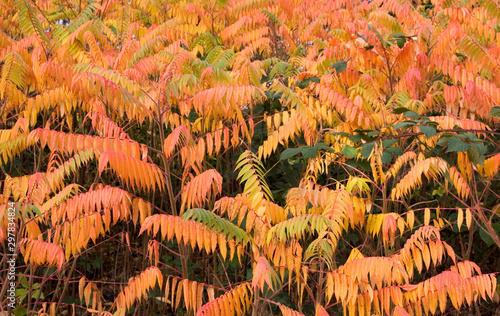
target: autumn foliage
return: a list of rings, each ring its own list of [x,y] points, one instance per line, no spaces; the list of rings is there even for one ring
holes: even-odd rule
[[[0,5],[0,249],[0,310],[20,315],[291,315],[432,315],[436,314],[493,315],[500,312],[497,274],[500,270],[500,4],[497,0],[429,1],[383,0],[361,1],[333,0],[189,0],[121,1],[1,0]],[[7,303],[10,244],[15,246],[16,303],[14,308]],[[7,215],[12,203],[16,211],[14,219]]]

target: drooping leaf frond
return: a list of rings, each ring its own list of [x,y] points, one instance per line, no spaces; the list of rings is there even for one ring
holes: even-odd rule
[[[203,295],[205,291],[205,285],[197,282],[184,279],[172,276],[167,279],[165,287],[165,298],[170,304],[173,308],[178,309],[182,298],[183,305],[185,306],[188,311],[192,311],[196,313],[200,309],[202,305],[203,299]]]
[[[24,88],[24,78],[26,74],[26,70],[27,66],[21,56],[18,53],[12,52],[6,56],[4,60],[4,64],[2,67],[0,86],[0,98],[4,98],[6,91],[8,82],[20,88]]]
[[[96,73],[85,71],[73,77],[73,82],[71,88],[80,98],[86,99],[97,98],[101,99],[110,107],[115,111],[120,118],[123,118],[126,112],[128,116],[136,119],[141,122],[150,117],[151,114],[149,110],[145,108],[141,102],[133,95],[120,85]]]
[[[78,152],[72,157],[60,165],[53,168],[49,168],[48,172],[45,174],[48,181],[53,189],[61,189],[64,181],[68,176],[76,172],[80,168],[88,163],[95,158],[95,153],[93,149],[87,149],[82,151]]]
[[[223,258],[227,257],[228,246],[230,252],[229,257],[231,260],[234,256],[236,251],[238,251],[238,256],[241,255],[241,244],[237,244],[234,239],[229,239],[226,235],[208,227],[201,223],[190,220],[185,220],[178,216],[164,215],[157,214],[146,218],[141,227],[140,234],[147,230],[155,237],[161,229],[161,238],[168,241],[175,239],[180,243],[189,244],[194,250],[197,246],[200,250],[204,250],[208,253],[212,253],[218,248]]]
[[[130,139],[129,135],[116,123],[104,114],[99,112],[93,112],[88,114],[91,118],[93,128],[96,129],[101,137],[112,138],[126,139]]]
[[[67,220],[60,224],[53,226],[46,231],[47,239],[53,243],[61,245],[64,250],[65,257],[67,261],[73,256],[80,254],[82,250],[87,248],[90,241],[95,243],[98,237],[105,234],[107,232],[116,224],[116,220],[112,221],[112,217],[117,218],[124,217],[123,213],[111,215],[111,211],[109,209],[105,209],[102,213],[96,212],[88,215],[84,215],[80,218],[75,219],[71,221]]]
[[[311,203],[313,207],[317,208],[319,212],[340,227],[347,229],[347,226],[353,227],[360,224],[364,223],[365,219],[365,214],[369,204],[362,199],[353,197],[344,189],[334,190],[325,187],[311,181],[310,181],[303,184],[303,188],[301,188],[301,194],[305,196],[307,202]]]
[[[492,177],[499,171],[500,165],[500,153],[496,155],[489,158],[484,161],[483,170],[483,171],[487,177]]]
[[[283,316],[303,316],[305,315],[301,313],[292,309],[281,304],[277,303]]]
[[[113,304],[116,309],[116,315],[125,315],[127,312],[133,305],[136,300],[140,300],[146,298],[149,291],[153,289],[158,285],[161,290],[163,283],[163,276],[160,270],[156,267],[149,267],[138,275],[130,280],[128,285],[119,293]]]
[[[239,243],[244,245],[251,241],[252,239],[245,231],[231,222],[213,213],[203,209],[190,209],[183,214],[182,218],[189,220],[197,221],[202,223],[209,228],[224,234],[231,239],[235,239]]]
[[[78,194],[81,187],[78,185],[73,183],[67,186],[62,190],[56,194],[50,199],[45,202],[40,209],[40,210],[42,214],[48,210],[62,203],[67,200],[73,196]]]
[[[184,187],[182,193],[182,201],[183,205],[187,208],[196,207],[202,207],[204,203],[212,197],[214,197],[221,192],[222,188],[222,176],[214,169],[210,169],[198,175],[189,181]]]
[[[148,191],[155,190],[157,187],[160,191],[164,189],[164,178],[162,172],[157,166],[119,152],[111,151],[104,151],[99,158],[99,173],[101,174],[109,164],[114,173],[126,183],[129,187],[133,188],[134,186],[141,190]]]
[[[274,152],[275,152],[279,144],[287,144],[288,140],[291,139],[293,140],[295,135],[299,133],[302,127],[301,122],[301,116],[299,111],[292,110],[293,115],[290,115],[289,119],[283,121],[283,125],[281,126],[270,135],[259,148],[258,157],[265,159],[269,156]]]
[[[238,178],[240,181],[245,183],[244,193],[248,195],[249,199],[258,202],[265,196],[267,199],[272,200],[272,194],[264,178],[265,172],[264,166],[258,157],[250,151],[245,151],[240,156],[236,164],[235,170],[239,170]]]
[[[103,187],[97,188],[91,191],[77,195],[72,198],[60,203],[54,204],[48,202],[41,207],[41,211],[45,218],[45,221],[50,222],[54,224],[68,220],[72,221],[84,215],[88,215],[103,210],[108,210],[113,216],[113,224],[120,220],[132,219],[134,226],[139,219],[140,224],[150,215],[152,206],[147,202],[139,198],[133,197],[126,191],[116,187]],[[106,222],[111,222],[111,216],[109,219],[105,213]]]
[[[411,279],[414,274],[414,268],[416,268],[420,274],[425,264],[425,269],[429,269],[432,262],[436,266],[442,262],[446,253],[447,253],[455,263],[455,254],[452,248],[445,242],[441,240],[439,230],[432,226],[423,226],[416,231],[406,242],[403,249],[391,257],[402,265],[405,269]]]
[[[413,313],[421,314],[422,310],[426,314],[430,313],[434,314],[438,308],[443,314],[447,305],[447,299],[450,299],[453,306],[457,310],[466,303],[470,306],[480,298],[484,300],[492,299],[495,292],[496,284],[496,277],[490,274],[480,275],[468,278],[463,278],[459,273],[452,271],[445,271],[416,285],[403,286],[407,291],[404,295],[405,299],[410,303],[408,309]]]
[[[141,159],[144,153],[144,149],[136,142],[131,140],[117,139],[109,138],[67,133],[44,129],[36,129],[29,134],[27,142],[30,146],[35,142],[40,141],[42,147],[48,146],[51,151],[57,150],[61,152],[71,154],[88,149],[93,148],[97,154],[102,154],[106,151],[115,151],[137,159]]]
[[[59,245],[28,238],[23,238],[20,243],[21,248],[21,252],[24,258],[25,263],[32,263],[36,265],[42,265],[57,266],[59,271],[65,262],[64,252]]]
[[[471,194],[471,190],[465,179],[463,178],[461,174],[456,168],[452,166],[452,167],[449,168],[449,175],[451,179],[454,186],[458,192],[459,197],[464,199],[468,199]]]
[[[409,280],[408,275],[402,266],[391,258],[383,257],[367,257],[361,259],[353,260],[340,267],[327,275],[327,285],[326,296],[329,301],[334,294],[336,299],[346,303],[357,299],[358,291],[365,292],[372,291],[376,289],[380,289],[387,286],[407,284]]]
[[[79,282],[79,296],[80,300],[85,302],[86,306],[94,310],[102,311],[103,309],[102,305],[103,299],[102,295],[98,289],[96,283],[88,281],[85,277],[82,277]]]
[[[276,289],[279,285],[279,277],[275,270],[270,265],[266,258],[260,256],[257,260],[256,266],[254,270],[252,281],[252,287],[255,291],[257,289],[264,292],[264,282],[272,290]]]
[[[219,213],[220,217],[221,216],[227,215],[230,221],[237,220],[237,225],[241,225],[244,219],[245,221],[245,229],[247,233],[251,232],[252,230],[256,232],[258,236],[263,235],[259,232],[264,232],[271,227],[269,224],[261,215],[256,214],[256,212],[243,201],[240,199],[228,197],[223,197],[214,204],[213,212]]]
[[[186,146],[189,142],[190,134],[186,127],[182,126],[182,125],[177,127],[165,138],[164,143],[164,152],[167,158],[170,158],[172,155],[176,146],[182,147]]]
[[[391,192],[391,198],[398,199],[408,194],[410,190],[414,188],[422,183],[421,175],[425,175],[428,179],[439,176],[443,174],[447,171],[448,167],[447,163],[443,159],[435,157],[431,157],[421,161],[416,164],[412,168],[401,180]]]
[[[1,157],[2,163],[6,164],[14,156],[16,156],[26,149],[27,145],[27,135],[18,135],[4,142],[0,143],[0,147]]]
[[[344,117],[345,121],[351,123],[356,125],[354,126],[370,126],[369,118],[363,110],[363,109],[354,103],[344,96],[335,91],[332,90],[325,86],[320,84],[316,84],[313,88],[318,96],[321,102],[327,104],[338,112]]]
[[[19,24],[22,30],[25,35],[30,35],[35,34],[42,40],[47,43],[50,42],[46,35],[42,27],[40,22],[37,17],[35,9],[28,1],[24,0],[15,0],[14,2],[17,9],[19,13]]]
[[[8,197],[12,195],[14,200],[18,201],[25,200],[32,200],[33,204],[40,205],[47,194],[51,193],[54,189],[47,178],[46,174],[38,172],[34,174],[16,178],[12,178],[7,175],[5,181],[4,190],[3,194]]]
[[[293,240],[289,243],[283,242],[272,242],[266,246],[264,250],[267,257],[273,263],[275,267],[280,273],[281,280],[284,280],[285,271],[288,270],[290,279],[293,271],[296,275],[300,275],[302,266],[303,250],[302,248],[297,240]]]
[[[298,216],[277,224],[269,230],[266,236],[266,242],[268,243],[275,239],[281,241],[285,241],[291,239],[301,239],[308,235],[308,233],[320,233],[329,230],[337,237],[340,233],[338,224],[337,225],[326,217],[318,214],[308,214],[304,215]]]
[[[320,237],[310,243],[304,254],[304,260],[308,262],[314,262],[318,260],[324,261],[328,268],[334,268],[334,253],[337,246],[337,242],[335,237],[331,238]]]
[[[458,262],[448,270],[453,271],[458,273],[464,278],[470,278],[475,275],[482,275],[481,270],[477,264],[473,262],[466,260],[467,261]]]
[[[391,247],[394,245],[394,238],[398,229],[401,237],[404,232],[406,224],[402,217],[396,213],[384,213],[382,214],[372,214],[368,215],[366,226],[366,231],[374,236],[379,236],[381,232],[384,244],[390,243]]]
[[[396,159],[395,163],[392,165],[386,173],[386,177],[392,176],[393,178],[397,178],[396,177],[403,165],[409,162],[414,160],[417,156],[414,151],[408,151]]]
[[[181,113],[189,113],[193,108],[199,115],[213,116],[217,117],[220,113],[219,111],[225,112],[229,117],[239,115],[239,107],[250,106],[255,102],[263,97],[264,93],[256,87],[252,86],[229,86],[225,87],[218,87],[205,90],[198,93],[181,104],[180,103]],[[206,106],[211,103],[211,107]]]
[[[228,316],[244,314],[249,308],[252,302],[253,292],[251,288],[250,283],[246,282],[234,288],[228,292],[212,301],[207,303],[201,307],[196,314],[198,316],[205,316],[228,315]]]

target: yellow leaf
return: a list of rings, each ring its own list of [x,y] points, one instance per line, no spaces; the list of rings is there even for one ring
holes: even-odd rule
[[[469,229],[471,228],[472,220],[472,214],[470,209],[468,207],[466,210],[466,224]]]
[[[429,208],[425,208],[424,219],[424,224],[425,226],[429,225],[430,221],[430,210]]]
[[[464,217],[463,215],[463,211],[460,207],[458,210],[457,223],[458,230],[460,231],[460,229],[462,225]]]

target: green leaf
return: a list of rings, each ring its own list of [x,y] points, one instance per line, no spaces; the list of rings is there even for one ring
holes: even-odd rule
[[[394,130],[401,129],[399,128],[404,128],[410,126],[414,126],[415,124],[415,122],[411,121],[406,121],[399,123],[394,126]]]
[[[23,316],[27,315],[27,311],[28,312],[26,308],[22,306],[19,306],[13,310],[12,313],[16,316]]]
[[[429,138],[433,136],[437,133],[435,128],[431,126],[430,126],[423,125],[419,126],[420,131],[425,134],[426,137]]]
[[[451,137],[449,134],[447,135],[442,135],[438,140],[436,144],[437,145],[443,147],[449,146],[448,145],[449,141]]]
[[[402,33],[396,33],[391,36],[396,40],[396,42],[399,48],[403,48],[407,40],[407,37]]]
[[[364,158],[368,158],[370,155],[375,145],[373,142],[372,143],[368,143],[364,144],[362,149],[360,153]]]
[[[488,115],[489,116],[496,117],[500,117],[500,107],[493,107]]]
[[[262,105],[258,105],[254,107],[254,114],[260,114],[264,112],[265,110],[265,109]]]
[[[110,25],[108,26],[114,34],[115,36],[118,35],[118,31],[117,30],[114,26]]]
[[[488,247],[494,245],[495,242],[494,241],[489,234],[485,228],[481,226],[481,228],[479,232],[479,234],[482,240],[485,242]],[[500,235],[500,224],[498,223],[493,223],[492,226],[493,230],[495,231],[497,235]]]
[[[41,218],[43,217],[41,212],[37,206],[33,205],[31,205],[30,208],[32,212],[33,212]]]
[[[300,153],[303,157],[304,159],[308,159],[316,157],[319,151],[319,149],[331,152],[334,150],[322,143],[320,143],[318,147],[312,147],[308,146],[297,148],[288,148],[283,151],[280,156],[280,160],[286,160],[291,158],[295,156]]]
[[[280,26],[284,25],[283,24],[279,19],[279,18],[274,15],[274,14],[269,11],[264,9],[264,10],[260,11],[263,13],[272,21]]]
[[[434,196],[438,195],[436,196],[442,197],[446,192],[446,190],[442,187],[440,187],[438,188],[434,190],[433,189],[432,195]]]
[[[41,292],[39,290],[35,290],[32,295],[34,296],[32,297],[40,297],[38,298],[43,299],[45,298],[43,293],[39,293]]]
[[[395,144],[396,144],[397,140],[393,140],[389,139],[390,140],[386,140],[382,141],[382,146],[385,148],[390,147]]]
[[[27,289],[25,288],[20,288],[15,290],[15,296],[20,300],[18,301],[22,302],[26,296],[25,294],[27,291]]]
[[[475,142],[471,144],[471,145],[477,149],[481,155],[485,155],[487,151],[487,147],[482,143],[482,141],[477,143]]]
[[[400,114],[404,113],[408,111],[411,111],[407,108],[403,107],[400,107],[395,109],[391,112],[394,114]]]
[[[101,258],[99,257],[92,260],[91,264],[94,268],[99,269],[100,269],[102,265],[104,262],[105,261]]]
[[[389,148],[384,149],[388,152],[393,154],[397,156],[401,156],[403,154],[403,150],[401,148],[397,147],[387,147]]]
[[[253,240],[245,231],[238,226],[234,224],[230,221],[204,209],[195,208],[187,210],[181,217],[185,220],[192,220],[201,223],[210,228],[224,234],[230,238],[234,238],[238,243],[245,245],[249,242]]]
[[[470,146],[470,147],[467,151],[467,152],[469,159],[473,164],[480,165],[482,166],[484,162],[485,158],[484,154],[481,154],[479,150],[474,146]]]
[[[324,143],[318,143],[313,147],[315,148],[319,151],[334,152],[334,150],[326,144]]]
[[[386,151],[385,150],[382,154],[382,158],[381,159],[382,163],[387,163],[391,162],[392,158],[392,157],[391,153],[390,153]]]
[[[304,147],[301,152],[302,152],[303,156],[304,159],[308,159],[316,157],[318,153],[318,149],[317,149],[313,147]]]
[[[413,111],[409,110],[404,113],[404,117],[412,118],[413,119],[418,119],[422,117],[417,113]]]
[[[304,89],[309,85],[310,81],[306,79],[307,80],[297,82],[297,86],[301,89]]]
[[[285,160],[289,159],[298,154],[301,153],[301,149],[299,148],[287,148],[282,152],[280,156],[280,160]]]
[[[309,77],[303,80],[304,81],[297,82],[297,86],[302,89],[306,88],[310,83],[310,82],[314,82],[319,83],[320,81],[321,80],[317,77]]]
[[[448,143],[448,147],[446,151],[446,153],[451,152],[462,152],[467,151],[470,147],[471,146],[458,138],[454,137],[453,137],[449,139]]]
[[[344,156],[352,158],[357,156],[357,151],[354,147],[346,145],[346,146],[343,147],[342,152],[342,153]]]
[[[351,134],[344,132],[334,132],[330,134],[333,136],[348,136]]]
[[[404,47],[406,42],[406,38],[400,38],[396,39],[397,46],[400,48],[403,48]]]
[[[31,5],[28,1],[22,0],[17,0],[13,2],[18,14],[19,29],[20,27],[21,31],[27,35],[31,35],[35,34],[42,40],[48,44],[49,40],[37,16],[36,8]]]
[[[355,135],[353,135],[349,136],[349,140],[351,140],[353,142],[359,142],[362,138],[363,137],[359,134]]]
[[[372,137],[382,134],[378,131],[371,131],[366,134],[370,137]]]
[[[337,74],[339,74],[346,70],[347,66],[347,61],[338,61],[331,65],[331,66],[335,68]]]
[[[466,140],[478,141],[479,140],[475,134],[469,133],[464,133],[456,135],[456,137]]]

